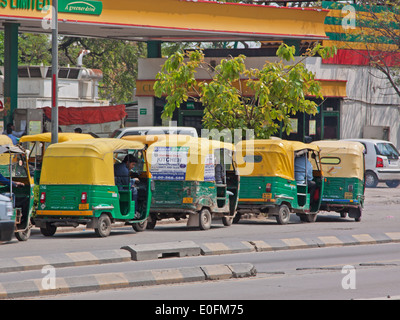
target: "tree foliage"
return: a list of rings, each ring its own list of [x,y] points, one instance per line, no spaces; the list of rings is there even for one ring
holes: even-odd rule
[[[289,116],[301,112],[315,114],[317,110],[317,104],[306,97],[313,96],[322,98],[320,83],[315,80],[313,73],[307,70],[303,62],[304,57],[296,62],[294,56],[295,48],[282,44],[277,51],[277,55],[281,60],[277,62],[266,62],[262,69],[247,69],[245,63],[246,56],[230,57],[222,60],[215,68],[207,63],[201,50],[187,52],[179,51],[166,60],[161,71],[157,74],[154,89],[157,97],[166,96],[166,103],[162,117],[167,118],[171,117],[176,108],[189,99],[200,101],[205,109],[203,120],[204,127],[208,129],[253,129],[257,138],[267,138],[278,130],[280,122],[288,133],[291,128]],[[331,56],[337,52],[335,48],[326,48],[319,45],[307,51],[306,57],[318,54],[324,57]],[[198,70],[206,70],[210,76],[210,80],[196,81],[196,74]],[[290,65],[282,61],[291,61]]]

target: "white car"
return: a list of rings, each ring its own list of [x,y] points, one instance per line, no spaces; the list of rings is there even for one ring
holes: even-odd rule
[[[196,129],[192,127],[173,127],[169,126],[161,127],[154,126],[152,127],[131,127],[121,128],[114,131],[110,136],[110,138],[120,138],[124,136],[135,135],[152,135],[169,134],[173,134],[188,135],[194,137],[198,137]]]
[[[388,141],[373,139],[344,139],[346,140],[357,141],[361,143],[365,146],[365,183],[366,187],[376,187],[379,182],[385,182],[388,187],[395,188],[400,184],[400,153],[392,143]]]

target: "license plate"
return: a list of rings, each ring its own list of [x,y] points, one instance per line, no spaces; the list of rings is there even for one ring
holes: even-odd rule
[[[189,197],[184,197],[183,199],[183,203],[193,203],[193,198]]]
[[[346,199],[352,199],[353,197],[353,193],[351,192],[345,192],[345,196],[344,194],[345,198]]]
[[[262,199],[271,199],[272,197],[272,193],[263,193],[262,197],[264,198]]]
[[[89,204],[88,203],[82,204],[83,203],[79,204],[79,208],[80,210],[84,210],[89,209]]]

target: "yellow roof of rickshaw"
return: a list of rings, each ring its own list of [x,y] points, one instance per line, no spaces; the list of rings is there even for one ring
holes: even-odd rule
[[[147,145],[150,145],[158,141],[164,140],[168,138],[166,137],[169,135],[131,135],[127,136],[124,136],[120,138],[125,140],[132,141],[136,141],[141,142]]]
[[[0,134],[0,145],[13,145],[13,143],[11,139],[11,138],[6,135],[2,134],[1,136]]]
[[[109,138],[92,139],[75,141],[69,141],[62,143],[53,144],[49,146],[44,156],[40,182],[40,184],[79,184],[102,185],[114,185],[114,173],[113,169],[114,159],[114,152],[125,150],[140,150],[145,148],[144,144],[140,142]]]
[[[58,142],[74,141],[79,140],[94,139],[94,138],[91,134],[73,133],[67,132],[63,133],[59,132],[61,133],[58,133]],[[42,142],[51,142],[51,135],[50,131],[45,133],[38,134],[32,135],[26,135],[21,137],[19,141],[19,142],[23,143],[24,142],[37,142],[35,141]]]
[[[214,153],[214,150],[225,149],[234,152],[236,147],[233,144],[202,138],[180,135],[169,135],[164,139],[150,145],[148,149],[148,158],[149,168],[151,172],[151,165],[153,158],[153,154],[156,148],[163,147],[184,147],[188,148],[188,155],[186,173],[186,180],[195,181],[204,181],[204,177],[206,161],[207,156]]]
[[[320,149],[321,161],[322,169],[323,167],[324,176],[329,177],[342,177],[346,178],[355,177],[361,180],[364,179],[364,146],[360,143],[355,141],[335,140],[323,140],[312,142],[312,144],[318,145]]]
[[[271,176],[282,177],[286,179],[294,180],[294,164],[295,152],[303,150],[308,150],[319,151],[319,146],[308,144],[297,141],[282,140],[274,139],[257,139],[255,140],[243,140],[236,145],[237,164],[240,175],[247,176]],[[247,154],[259,157],[254,157],[253,161],[249,158],[244,159]]]

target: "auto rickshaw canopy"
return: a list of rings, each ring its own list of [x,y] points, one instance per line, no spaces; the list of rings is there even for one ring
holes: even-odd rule
[[[207,170],[214,170],[214,151],[222,149],[228,150],[231,153],[235,152],[235,146],[232,144],[204,138],[199,138],[182,135],[167,135],[163,139],[154,143],[149,146],[147,154],[150,172],[153,174],[152,169],[160,162],[174,154],[174,157],[183,161],[184,162],[176,165],[177,170],[182,170],[184,173],[185,180],[194,181],[205,181],[205,174]],[[171,166],[168,170],[174,170]]]
[[[94,139],[94,138],[91,134],[73,133],[67,132],[63,133],[59,132],[61,133],[58,133],[58,142],[74,141],[79,140]],[[19,141],[20,143],[27,142],[46,142],[50,143],[51,141],[51,135],[50,131],[45,133],[38,134],[32,135],[26,135],[21,137]]]
[[[312,150],[317,152],[319,151],[319,147],[315,145],[307,144],[297,141],[270,139],[260,139],[258,140],[243,140],[236,145],[236,161],[240,175],[245,176],[276,176],[291,180],[295,180],[294,175],[294,165],[295,153],[304,150]]]
[[[50,145],[45,153],[43,163],[40,181],[40,184],[70,184],[107,185],[115,185],[113,165],[114,165],[114,152],[129,150],[141,150],[146,147],[143,143],[119,139],[107,138],[92,139],[75,141],[70,141]]]
[[[320,147],[321,164],[325,177],[333,177],[356,178],[363,180],[364,178],[364,147],[361,143],[353,141],[336,140],[322,140],[313,142],[311,143]]]

